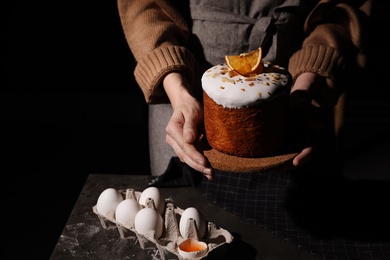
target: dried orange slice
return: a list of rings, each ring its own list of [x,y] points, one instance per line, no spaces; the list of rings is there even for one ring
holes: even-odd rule
[[[225,60],[227,65],[230,69],[235,71],[244,76],[253,76],[257,74],[259,74],[263,71],[262,56],[262,51],[261,47],[257,49],[247,53],[242,53],[238,55],[225,55]]]

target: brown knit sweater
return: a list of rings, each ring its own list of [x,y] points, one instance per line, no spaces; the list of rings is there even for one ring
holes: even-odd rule
[[[194,84],[197,75],[198,63],[193,53],[188,48],[191,33],[184,17],[172,6],[168,0],[118,0],[118,9],[125,36],[131,51],[136,59],[137,63],[134,73],[137,82],[144,93],[145,99],[148,104],[165,103],[169,102],[161,83],[165,75],[174,71],[185,74],[190,83]],[[326,78],[328,90],[327,95],[336,102],[340,94],[344,91],[343,78],[349,67],[364,66],[364,57],[363,48],[365,23],[371,11],[371,0],[350,1],[321,0],[307,17],[303,30],[305,37],[302,41],[301,49],[295,52],[289,59],[288,68],[294,79],[303,72],[314,72]]]

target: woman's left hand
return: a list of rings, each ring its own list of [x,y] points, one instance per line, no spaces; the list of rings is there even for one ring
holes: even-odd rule
[[[293,142],[300,142],[301,150],[297,156],[293,160],[293,166],[297,167],[301,166],[310,160],[315,152],[318,139],[321,138],[321,131],[324,127],[325,122],[324,117],[324,110],[329,108],[330,104],[325,102],[324,101],[320,94],[321,85],[325,84],[325,79],[316,73],[306,72],[298,76],[291,90],[290,96],[291,112],[291,118],[292,122],[296,127],[293,132],[293,137],[292,135]]]

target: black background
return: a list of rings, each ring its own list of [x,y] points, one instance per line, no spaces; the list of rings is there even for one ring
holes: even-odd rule
[[[135,62],[127,45],[120,24],[116,1],[2,1],[1,11],[4,15],[2,45],[1,101],[3,166],[2,171],[2,211],[7,236],[2,237],[10,244],[0,254],[8,257],[22,259],[26,257],[38,259],[48,259],[85,181],[89,173],[144,174],[149,174],[147,127],[147,106],[141,92],[134,79],[133,73]]]
[[[3,224],[7,236],[3,236],[9,244],[1,254],[22,259],[26,256],[39,259],[48,259],[68,216],[89,173],[149,174],[147,127],[147,106],[140,90],[135,82],[133,74],[135,62],[127,45],[120,24],[116,1],[2,1],[1,8],[3,23],[1,80],[2,148],[3,152],[2,185]],[[365,80],[356,85],[349,93],[346,114],[348,118],[344,144],[347,159],[356,155],[356,147],[370,148],[379,143],[388,142],[390,110],[388,101],[390,84],[388,50],[389,40],[385,37],[389,23],[389,5],[378,1],[374,7],[374,14],[369,31],[369,68]]]

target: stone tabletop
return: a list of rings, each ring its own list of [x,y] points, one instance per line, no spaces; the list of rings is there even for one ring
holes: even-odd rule
[[[93,208],[96,204],[98,197],[103,190],[110,187],[119,190],[133,189],[137,191],[141,191],[148,187],[149,176],[144,175],[90,174],[84,186],[52,253],[50,260],[65,259],[108,259],[112,260],[121,259],[151,259],[156,260],[165,258],[160,255],[158,248],[152,247],[141,248],[136,236],[121,237],[116,227],[107,229],[103,227],[97,215],[93,212]],[[303,250],[295,247],[287,242],[269,233],[257,226],[251,224],[215,205],[211,204],[192,187],[181,187],[179,188],[160,188],[162,194],[180,208],[195,207],[204,215],[207,220],[230,232],[234,238],[232,242],[224,245],[207,255],[207,259],[266,259],[313,260],[318,259]]]

